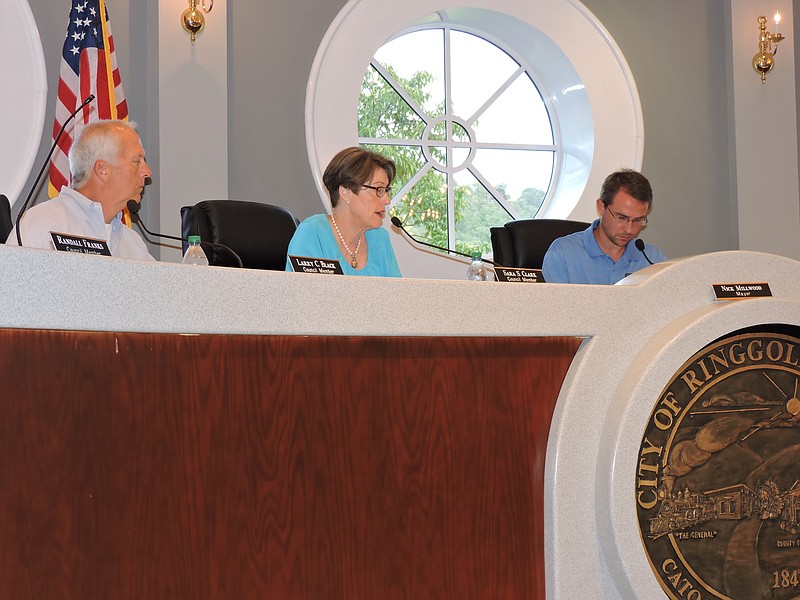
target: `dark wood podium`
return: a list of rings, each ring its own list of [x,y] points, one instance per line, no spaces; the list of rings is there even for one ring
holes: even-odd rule
[[[4,384],[0,418],[0,597],[16,599],[363,599],[542,599],[545,595],[543,477],[548,432],[556,398],[580,337],[336,337],[269,335],[196,335],[0,329],[0,370]]]

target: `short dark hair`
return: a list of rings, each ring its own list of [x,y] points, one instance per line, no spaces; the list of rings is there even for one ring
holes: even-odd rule
[[[369,181],[376,168],[380,167],[386,172],[389,186],[396,175],[396,168],[393,161],[376,152],[356,146],[343,149],[335,155],[326,168],[323,177],[323,182],[329,194],[332,208],[338,204],[340,185],[357,193],[363,185]]]
[[[600,198],[605,206],[609,206],[620,189],[623,189],[635,199],[652,206],[653,196],[652,189],[650,183],[646,177],[637,171],[630,169],[622,169],[607,176],[602,185]]]

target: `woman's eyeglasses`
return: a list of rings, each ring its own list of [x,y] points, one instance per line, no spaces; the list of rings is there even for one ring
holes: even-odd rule
[[[387,193],[391,195],[392,188],[389,186],[385,186],[387,187],[381,186],[377,187],[370,185],[366,184],[362,184],[362,187],[371,189],[375,191],[378,198],[380,198],[386,195]]]

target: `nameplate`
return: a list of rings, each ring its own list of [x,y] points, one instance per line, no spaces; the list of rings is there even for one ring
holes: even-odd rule
[[[292,256],[288,256],[291,265],[295,272],[326,274],[333,274],[344,275],[343,271],[339,261],[334,259],[316,258],[312,257]]]
[[[768,283],[731,283],[729,284],[712,284],[714,291],[717,300],[737,300],[758,297],[773,297]]]
[[[88,254],[111,256],[110,250],[105,240],[90,238],[55,232],[50,232],[55,249],[59,251],[72,252]]]
[[[544,283],[545,281],[541,269],[515,268],[495,266],[494,269],[496,277],[499,282],[526,283]]]

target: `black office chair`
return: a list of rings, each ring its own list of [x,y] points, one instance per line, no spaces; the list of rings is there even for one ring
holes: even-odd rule
[[[490,227],[490,232],[493,250],[493,261],[501,265],[509,267],[541,269],[544,256],[550,245],[555,239],[587,228],[590,223],[575,221],[552,219],[520,219],[506,223],[503,227]]]
[[[245,268],[272,270],[285,270],[288,246],[299,222],[286,208],[263,203],[239,200],[204,200],[195,205],[181,207],[182,236],[199,235],[203,241],[226,245],[239,255]],[[238,266],[236,259],[223,249],[204,246],[210,265],[234,267]]]
[[[14,225],[14,222],[11,215],[11,210],[10,203],[7,196],[0,194],[0,243],[4,244]]]

